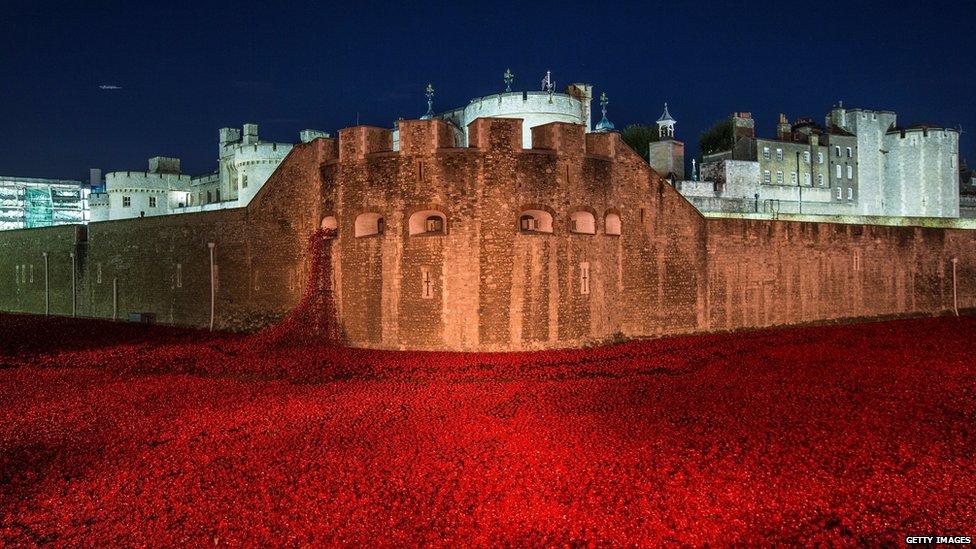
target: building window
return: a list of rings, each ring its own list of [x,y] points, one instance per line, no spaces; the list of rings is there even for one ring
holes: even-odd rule
[[[590,283],[589,262],[581,262],[580,265],[580,294],[586,295],[590,293]]]
[[[32,283],[34,282],[34,269],[33,264],[29,264],[29,282]]]
[[[124,207],[131,207],[131,197],[127,196],[123,196],[122,201],[123,208]]]
[[[764,170],[763,179],[764,183],[769,184],[771,181],[770,171],[768,170]]]
[[[20,270],[20,265],[18,264],[19,265],[15,265],[15,284],[18,285],[20,284],[20,277],[21,279]]]
[[[102,281],[102,265],[103,264],[99,263],[96,266],[96,283],[101,285]]]
[[[824,185],[824,177],[822,173],[818,174],[818,182],[819,186],[823,187]]]
[[[818,152],[817,155],[818,160],[818,164],[823,164],[824,162],[824,156],[822,152]]]
[[[840,164],[836,164],[835,167],[835,175],[836,179],[841,179],[842,177],[842,167]]]
[[[247,188],[248,186],[248,178],[247,174],[242,174],[241,179],[241,187],[243,188]]]
[[[811,157],[810,152],[808,151],[804,151],[804,162],[808,164],[810,163]]]
[[[577,234],[596,234],[595,218],[593,214],[587,211],[576,211],[571,214],[570,219],[570,232]]]
[[[764,147],[763,150],[763,158],[767,160],[771,159],[770,158],[770,148],[768,147]]]
[[[847,167],[847,178],[849,179],[853,179],[853,166],[849,165]]]
[[[363,213],[356,217],[355,224],[354,237],[361,237],[377,235],[382,235],[385,229],[385,223],[383,217],[377,213]]]
[[[852,158],[853,156],[852,149],[851,147],[847,147],[846,150],[847,156],[848,158]]]
[[[853,200],[853,189],[852,187],[848,187],[848,191],[847,196],[848,200]]]
[[[213,202],[212,201],[212,194],[210,190],[208,190],[206,194],[207,194],[207,203]]]
[[[149,207],[154,208],[157,206],[157,197],[150,196],[149,199]]]
[[[793,171],[795,172],[791,172],[791,183],[794,185],[796,185],[798,181],[798,177],[797,172]]]
[[[446,233],[446,216],[443,212],[436,210],[424,210],[413,213],[408,220],[408,231],[409,235],[427,234],[434,235],[438,234],[442,235]]]
[[[221,198],[220,197],[220,190],[219,188],[215,190],[215,196],[216,202],[220,202]]]
[[[781,185],[784,183],[784,175],[782,171],[777,171],[776,182]]]
[[[605,235],[615,235],[619,236],[621,233],[621,221],[619,215],[615,213],[607,213],[605,216]]]
[[[804,176],[804,184],[807,186],[812,186],[811,175],[810,173],[805,173]]]
[[[429,299],[433,297],[432,281],[429,269],[426,267],[421,267],[421,294],[423,299]]]
[[[858,250],[854,250],[853,257],[853,270],[856,272],[861,270],[860,251]]]
[[[837,198],[838,200],[842,199],[842,189],[841,187],[837,187]]]
[[[776,157],[777,161],[782,161],[783,159],[783,151],[781,148],[777,148],[776,151]]]
[[[542,210],[524,210],[519,217],[519,231],[527,233],[552,233],[553,231],[551,214]]]
[[[841,155],[841,151],[839,146],[835,146],[835,155],[836,157],[840,157]]]

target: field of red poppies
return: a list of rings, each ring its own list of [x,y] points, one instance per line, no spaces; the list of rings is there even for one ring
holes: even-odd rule
[[[939,318],[675,338],[584,350],[514,354],[400,353],[342,349],[324,343],[296,345],[266,335],[258,338],[91,321],[0,314],[0,545],[360,545],[765,544],[898,544],[908,535],[976,533],[976,318]]]

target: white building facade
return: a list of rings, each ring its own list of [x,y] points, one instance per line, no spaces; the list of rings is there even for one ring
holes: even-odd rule
[[[219,131],[218,168],[214,173],[194,177],[181,173],[179,158],[155,157],[149,160],[149,169],[145,171],[119,171],[106,174],[104,192],[91,193],[91,222],[239,207],[245,207],[265,183],[292,149],[294,144],[260,141],[257,124],[245,124],[242,129],[224,127]],[[301,140],[308,141],[320,137],[328,137],[327,133],[314,130],[305,130],[300,133]]]

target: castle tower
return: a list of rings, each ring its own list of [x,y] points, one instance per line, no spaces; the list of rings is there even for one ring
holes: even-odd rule
[[[648,154],[650,166],[661,175],[676,181],[685,179],[684,160],[684,146],[683,142],[676,140],[674,127],[676,122],[669,112],[667,104],[665,102],[664,111],[657,121],[659,133],[659,141],[650,143]]]

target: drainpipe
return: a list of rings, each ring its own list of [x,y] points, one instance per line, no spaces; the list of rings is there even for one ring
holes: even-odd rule
[[[72,317],[78,316],[76,314],[76,257],[74,252],[69,252],[72,262]]]
[[[958,306],[957,291],[957,270],[958,258],[954,257],[952,260],[953,288],[953,308],[954,312],[957,317],[959,316]]]
[[[49,283],[48,270],[48,252],[44,252],[42,253],[44,260],[44,269],[45,291],[45,316],[50,314]]]
[[[215,312],[215,280],[214,257],[215,242],[208,242],[210,261],[210,323],[209,327],[212,332],[214,328]]]
[[[113,289],[112,287],[113,295],[113,313],[112,320],[118,320],[117,309],[118,301],[117,282],[117,278],[113,276]]]

